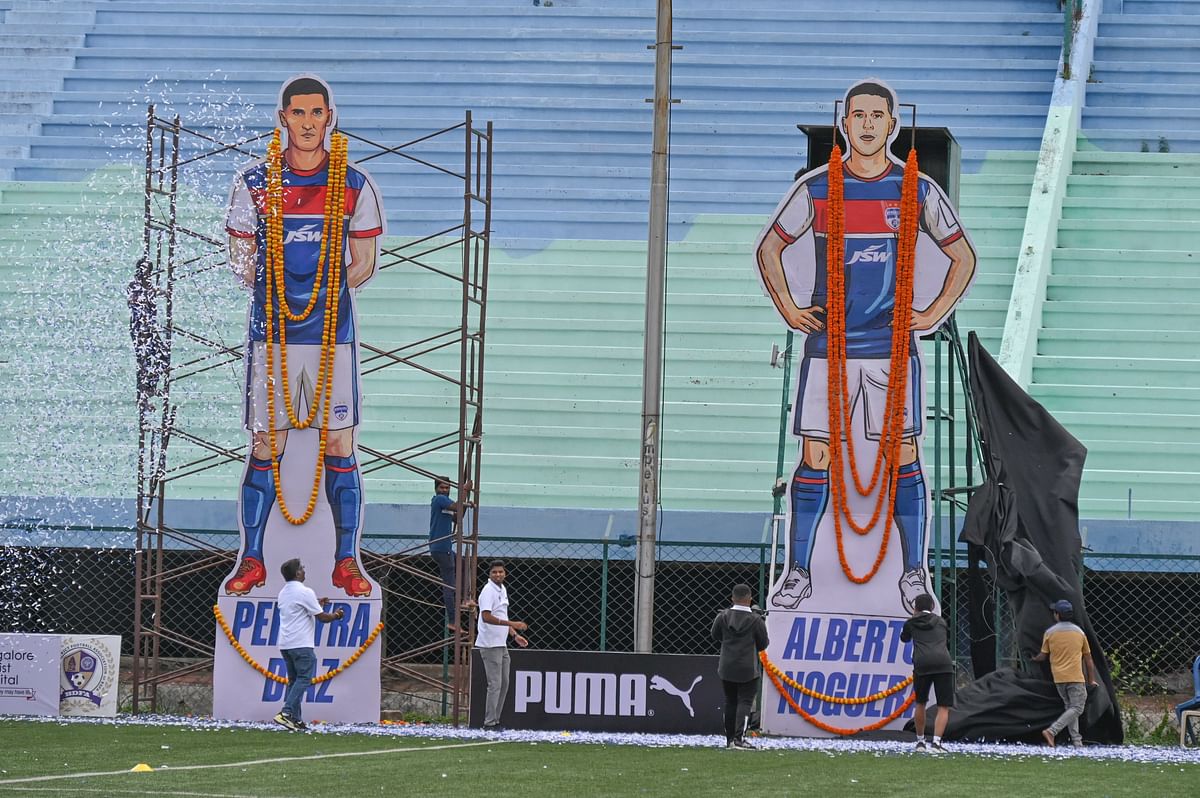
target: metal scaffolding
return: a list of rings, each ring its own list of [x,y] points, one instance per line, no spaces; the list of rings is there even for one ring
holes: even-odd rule
[[[176,313],[177,291],[187,281],[216,268],[227,268],[225,239],[205,234],[199,221],[181,218],[181,168],[220,155],[260,156],[265,134],[227,142],[173,118],[160,117],[151,103],[146,116],[143,253],[130,288],[131,325],[138,362],[138,456],[132,687],[132,711],[160,711],[158,687],[212,670],[214,643],[172,627],[172,588],[185,584],[184,579],[215,568],[227,569],[238,553],[166,522],[165,504],[179,483],[221,466],[244,463],[247,445],[230,447],[181,422],[178,396],[197,375],[241,361],[244,347],[227,345],[210,331],[183,324]],[[466,596],[473,591],[479,531],[477,514],[484,410],[484,348],[492,203],[493,123],[477,128],[468,110],[462,122],[399,144],[382,144],[343,129],[350,140],[368,152],[355,163],[384,159],[401,160],[462,187],[462,216],[449,226],[380,250],[379,271],[399,267],[423,269],[457,285],[461,298],[457,317],[446,317],[444,330],[398,346],[359,341],[361,374],[408,366],[432,380],[458,388],[457,424],[419,442],[390,452],[363,435],[357,442],[363,474],[398,468],[432,479],[436,473],[425,466],[429,455],[454,451],[457,456],[457,596]],[[384,655],[382,672],[440,691],[457,722],[469,696],[469,656],[473,619],[468,628],[417,647]],[[398,552],[362,551],[364,563],[375,578],[399,571],[439,587],[442,580],[411,562],[427,548],[423,543]],[[451,141],[462,135],[462,168],[442,166],[413,152],[416,145],[435,140]],[[431,676],[412,662],[439,650],[444,651],[442,677]],[[430,353],[452,351],[458,347],[457,369],[438,369],[423,361]],[[447,268],[428,258],[460,247],[460,268]],[[166,454],[172,440],[189,444],[189,456],[172,463]],[[428,603],[381,584],[386,600]],[[199,356],[182,355],[175,344],[182,339],[199,348]],[[200,255],[181,256],[181,242],[199,249]],[[169,555],[181,550],[193,555],[183,560]],[[164,657],[164,643],[180,656]]]

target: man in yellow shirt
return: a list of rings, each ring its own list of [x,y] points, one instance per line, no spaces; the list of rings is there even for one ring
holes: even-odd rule
[[[1086,636],[1082,629],[1073,622],[1073,606],[1068,600],[1058,600],[1051,607],[1057,622],[1045,632],[1040,653],[1032,659],[1035,663],[1050,660],[1053,678],[1058,692],[1065,706],[1064,713],[1041,733],[1049,745],[1054,748],[1057,735],[1066,727],[1073,746],[1082,747],[1082,739],[1078,726],[1078,719],[1084,710],[1087,698],[1087,686],[1097,686],[1095,666]]]

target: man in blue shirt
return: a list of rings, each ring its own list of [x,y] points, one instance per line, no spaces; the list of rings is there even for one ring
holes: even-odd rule
[[[456,577],[455,530],[459,505],[451,499],[449,495],[451,486],[450,479],[440,476],[435,479],[435,494],[431,501],[429,532],[429,551],[438,567],[442,584],[442,590],[447,628],[452,632],[458,632],[458,615],[456,605]]]

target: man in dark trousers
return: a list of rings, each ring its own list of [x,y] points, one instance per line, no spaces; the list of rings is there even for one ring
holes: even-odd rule
[[[432,499],[429,529],[429,551],[438,567],[441,581],[446,627],[452,633],[459,632],[459,615],[457,610],[455,528],[459,505],[450,498],[451,483],[448,477],[440,476],[435,479],[435,493]],[[469,481],[464,487],[471,487]]]
[[[913,687],[915,698],[914,723],[917,736],[915,750],[919,752],[946,753],[941,739],[948,721],[950,709],[954,704],[955,687],[954,666],[948,650],[946,622],[934,610],[935,602],[930,594],[922,594],[914,599],[914,613],[905,623],[900,635],[903,642],[913,641],[912,661],[914,670]],[[934,689],[937,699],[937,712],[932,740],[927,750],[925,741],[926,725],[926,706],[931,685]]]
[[[725,694],[724,721],[728,749],[749,750],[754,748],[744,737],[759,686],[761,669],[758,653],[768,648],[769,640],[765,619],[752,610],[751,589],[747,584],[738,584],[732,590],[732,606],[718,614],[712,626],[712,637],[720,643],[718,674],[722,681]]]

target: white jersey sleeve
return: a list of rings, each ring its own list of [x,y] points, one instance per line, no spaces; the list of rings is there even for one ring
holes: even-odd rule
[[[366,173],[358,170],[363,177],[364,183],[360,190],[348,228],[348,233],[351,238],[372,238],[384,234],[384,223],[382,213],[382,205],[376,186]]]
[[[226,220],[226,230],[230,235],[241,238],[253,238],[256,234],[258,222],[258,210],[245,179],[244,172],[239,172],[236,176],[232,187]]]
[[[789,195],[780,206],[772,222],[772,227],[787,243],[792,243],[803,235],[812,225],[814,218],[814,212],[812,198],[805,182],[797,182]]]
[[[922,177],[928,187],[920,216],[920,227],[940,246],[945,246],[962,237],[963,233],[960,222],[948,199],[938,185],[923,175]]]

